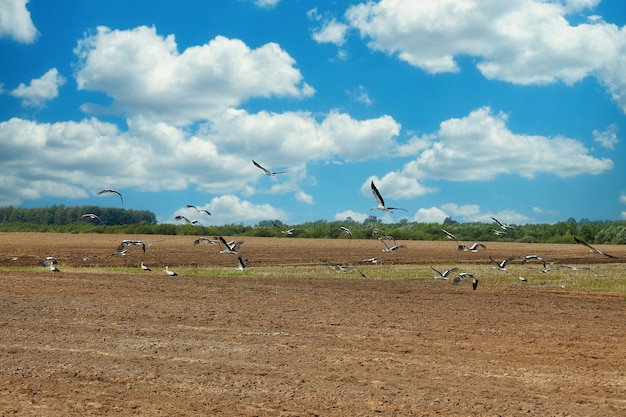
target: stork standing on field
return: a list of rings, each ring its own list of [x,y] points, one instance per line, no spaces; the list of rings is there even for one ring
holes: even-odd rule
[[[170,268],[166,265],[164,269],[165,273],[170,277],[177,276],[179,275],[175,272],[169,269]]]

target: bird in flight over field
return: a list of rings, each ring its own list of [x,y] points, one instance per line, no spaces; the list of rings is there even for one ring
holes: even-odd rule
[[[436,274],[433,278],[438,279],[448,280],[449,276],[449,274],[453,272],[458,270],[457,266],[446,270],[442,272],[438,270],[431,266],[431,268]]]
[[[248,263],[248,259],[243,260],[241,257],[242,256],[238,256],[238,264],[236,268],[238,270],[243,272],[246,267]]]
[[[477,252],[479,248],[486,249],[486,247],[484,244],[476,242],[469,247],[464,244],[459,244],[458,247],[458,251],[462,251]]]
[[[511,229],[515,229],[515,227],[514,227],[502,222],[494,217],[490,217],[500,226],[500,228],[504,230]]]
[[[101,219],[96,214],[92,213],[86,213],[81,216],[82,219],[88,218],[94,220],[98,220],[101,225],[103,223]]]
[[[581,244],[587,247],[589,250],[591,252],[600,254],[610,258],[616,258],[615,256],[605,253],[583,241],[574,236],[576,243]]]
[[[456,284],[460,283],[463,279],[470,278],[472,279],[472,284],[473,290],[476,290],[478,285],[478,277],[470,273],[460,273],[458,276],[453,279],[452,284]]]
[[[122,195],[119,191],[112,189],[104,189],[100,191],[99,190],[98,195],[101,195],[107,193],[112,193],[117,195],[120,197],[122,205],[123,205],[123,199]]]
[[[274,222],[271,223],[277,228],[281,230],[279,231],[283,234],[289,235],[293,235],[296,229],[294,228],[284,229],[280,226]]]
[[[255,166],[263,171],[263,175],[270,176],[274,176],[280,174],[286,173],[288,171],[271,171],[262,166],[254,160],[252,160],[252,161]]]
[[[342,230],[348,234],[350,239],[352,239],[353,235],[351,231],[346,227],[344,226],[340,226],[339,229]]]
[[[187,218],[186,217],[181,215],[178,215],[174,218],[177,220],[183,220],[186,224],[195,226],[200,224],[201,223],[197,220],[194,220],[192,221]]]
[[[403,208],[389,207],[385,206],[384,200],[381,195],[379,191],[376,187],[373,180],[371,182],[371,189],[374,196],[377,202],[377,206],[370,209],[371,210],[375,210],[388,211],[392,212],[394,210],[400,210],[407,211],[407,210]]]
[[[197,207],[193,205],[189,205],[189,204],[185,206],[188,208],[192,208],[196,210],[199,213],[203,212],[209,215],[210,217],[211,213],[208,210],[204,209],[200,209]]]

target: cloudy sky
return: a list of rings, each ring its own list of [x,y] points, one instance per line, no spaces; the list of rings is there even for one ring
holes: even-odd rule
[[[312,0],[152,1],[87,1],[0,0],[0,206],[95,205],[154,211],[159,221],[175,223],[175,215],[184,215],[205,225],[232,223],[256,224],[260,220],[279,219],[288,225],[318,220],[362,220],[373,213],[385,221],[442,222],[447,215],[461,222],[489,221],[493,215],[510,224],[553,223],[567,219],[626,220],[626,8],[621,0],[403,0],[317,2]],[[369,210],[376,205],[369,185],[373,179],[388,205],[407,209],[390,213]],[[251,163],[253,159],[268,169],[288,172],[270,178]],[[122,192],[124,204],[113,194],[97,195],[105,187]],[[186,208],[187,203],[212,212],[211,217]]]

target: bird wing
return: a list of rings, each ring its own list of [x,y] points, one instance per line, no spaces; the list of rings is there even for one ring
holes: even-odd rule
[[[112,189],[104,189],[100,191],[99,190],[98,195],[100,195],[106,193],[112,193],[118,195],[120,198],[123,205],[123,199],[122,195],[119,191]]]
[[[263,171],[264,171],[265,174],[270,175],[272,173],[265,168],[259,164],[254,160],[252,160],[253,164],[257,167]]]
[[[373,180],[371,182],[371,189],[375,198],[380,206],[384,207],[385,206],[384,201],[380,193],[376,187]]]
[[[504,223],[503,223],[494,217],[491,217],[500,227],[505,228],[505,227]]]

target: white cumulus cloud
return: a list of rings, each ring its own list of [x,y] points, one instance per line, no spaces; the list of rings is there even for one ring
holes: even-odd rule
[[[0,0],[0,38],[4,37],[8,37],[18,42],[27,44],[34,42],[37,37],[38,32],[32,21],[30,13],[26,7],[28,0]]]
[[[22,106],[27,107],[41,107],[48,101],[57,97],[59,93],[59,87],[65,84],[66,79],[59,74],[57,68],[53,68],[48,71],[40,78],[31,80],[30,85],[19,84],[17,88],[9,92],[10,95],[22,99]]]
[[[110,109],[89,105],[82,107],[87,111],[107,111],[153,118],[179,124],[186,124],[210,118],[213,113],[242,103],[251,97],[283,97],[302,98],[311,96],[315,90],[305,82],[292,57],[275,43],[267,43],[255,49],[250,48],[241,40],[217,36],[206,44],[190,47],[179,53],[174,35],[159,36],[154,27],[141,26],[130,30],[112,30],[106,27],[98,27],[97,32],[80,40],[75,51],[78,58],[76,77],[79,90],[102,91],[114,99]]]

